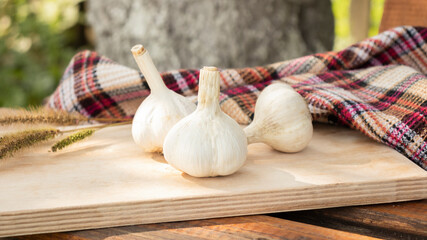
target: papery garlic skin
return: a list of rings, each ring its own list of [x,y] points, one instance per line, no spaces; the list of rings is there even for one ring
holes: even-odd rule
[[[313,134],[313,126],[310,112],[304,98],[300,95],[290,86],[284,83],[274,83],[264,89],[259,96],[256,103],[253,122],[249,126],[244,129],[246,136],[247,134],[249,144],[258,142],[262,142],[279,151],[292,153],[302,151],[309,143]]]
[[[164,139],[171,128],[180,120],[194,111],[196,107],[194,103],[188,104],[188,99],[173,92],[174,93],[152,94],[145,99],[139,107],[133,119],[132,126],[132,135],[135,142],[138,145],[146,152],[162,152]]]
[[[199,90],[198,98],[199,102],[196,111],[191,114],[180,121],[171,129],[165,139],[163,148],[166,161],[175,168],[195,177],[205,177],[224,176],[232,174],[242,167],[246,159],[247,151],[247,139],[245,134],[237,122],[224,113],[220,108],[219,103],[219,84],[220,78],[218,70],[213,67],[205,67],[200,71]]]
[[[160,76],[147,51],[140,45],[136,45],[131,50],[139,67],[145,78],[150,88],[151,93],[141,104],[138,108],[133,119],[132,126],[132,135],[135,142],[138,145],[146,152],[162,152],[164,139],[171,128],[180,120],[191,113],[196,109],[196,105],[188,99],[167,88]]]

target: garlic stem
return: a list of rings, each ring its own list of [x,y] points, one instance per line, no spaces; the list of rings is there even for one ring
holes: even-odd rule
[[[220,75],[218,69],[215,67],[204,67],[200,70],[199,79],[198,104],[197,109],[198,111],[204,109],[216,112],[220,111],[219,99],[220,87]]]
[[[138,66],[140,70],[143,74],[152,92],[156,91],[157,92],[163,91],[168,89],[164,83],[158,71],[153,62],[151,57],[146,49],[140,44],[133,46],[131,50],[131,51]]]
[[[251,124],[244,128],[245,135],[247,136],[248,145],[254,143],[262,142],[262,139],[258,136],[259,130],[254,124]]]

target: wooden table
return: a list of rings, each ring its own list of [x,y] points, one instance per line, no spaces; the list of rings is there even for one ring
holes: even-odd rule
[[[373,239],[377,238],[392,239],[427,239],[427,200],[409,202],[364,206],[336,208],[260,215],[178,222],[130,226],[60,233],[45,234],[8,238],[4,240],[19,239],[62,239],[83,240],[112,239],[116,240],[141,239]]]

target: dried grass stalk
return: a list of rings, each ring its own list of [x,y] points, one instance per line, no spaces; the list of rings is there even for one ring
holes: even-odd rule
[[[82,122],[88,121],[88,118],[76,113],[70,113],[63,111],[39,107],[40,108],[33,108],[28,110],[24,109],[9,109],[2,111],[2,115],[0,117],[0,125],[23,124],[50,124],[67,126],[72,125],[76,125]]]
[[[81,130],[61,140],[51,147],[51,149],[54,153],[55,152],[64,148],[74,143],[82,140],[92,135],[95,131],[95,129],[83,129],[85,130]]]
[[[16,124],[44,124],[59,125],[64,126],[77,125],[83,123],[87,123],[93,121],[101,123],[124,122],[131,120],[127,118],[89,118],[84,116],[77,113],[71,113],[61,110],[56,110],[43,107],[35,107],[37,108],[23,109],[2,109],[0,119],[0,126]]]
[[[44,129],[27,130],[9,134],[2,136],[0,144],[0,159],[13,156],[13,154],[20,150],[31,147],[38,143],[54,138],[60,131],[56,129],[52,128]]]

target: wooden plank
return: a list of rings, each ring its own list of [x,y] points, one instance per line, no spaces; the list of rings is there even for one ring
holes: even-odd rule
[[[294,154],[278,153],[262,143],[250,145],[247,164],[233,176],[215,178],[193,178],[174,169],[166,163],[161,155],[144,153],[132,142],[130,125],[99,130],[89,141],[79,143],[59,153],[50,153],[48,143],[3,163],[0,170],[0,236],[20,235],[141,224],[211,218],[321,208],[422,199],[427,197],[427,172],[420,168],[398,153],[382,144],[376,143],[354,130],[324,125],[316,125],[313,140],[304,151]]]
[[[386,0],[384,5],[384,9],[383,16],[381,22],[379,31],[381,32],[395,27],[404,25],[421,26],[427,27],[427,19],[425,15],[427,11],[427,1],[423,0],[404,0],[406,1],[398,0]]]
[[[427,239],[427,200],[400,203],[384,204],[376,205],[347,207],[315,210],[289,213],[275,214],[273,216],[285,218],[312,224],[317,224],[325,227],[367,235],[389,239]]]
[[[141,239],[308,239],[355,239],[368,240],[373,238],[356,234],[290,221],[261,215],[260,216],[236,217],[193,221],[156,224],[139,225],[126,227],[121,227],[72,232],[25,236],[13,238],[15,239],[26,240],[26,239],[39,240],[55,239],[60,240],[70,239],[77,240],[90,240],[113,239],[118,240]]]

